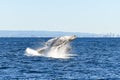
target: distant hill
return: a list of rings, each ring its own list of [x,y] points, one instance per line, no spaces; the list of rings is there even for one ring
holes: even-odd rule
[[[54,31],[0,31],[0,37],[55,37],[69,35],[76,35],[78,37],[103,37],[106,35],[97,34],[87,33],[73,32],[68,32]]]

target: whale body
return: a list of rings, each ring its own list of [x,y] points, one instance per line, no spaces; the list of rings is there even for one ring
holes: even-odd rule
[[[51,39],[46,42],[44,47],[40,49],[36,50],[40,53],[44,53],[47,52],[52,49],[54,48],[55,49],[60,51],[61,50],[63,46],[67,46],[69,43],[70,42],[75,39],[76,39],[76,36],[74,35],[72,36],[64,36]],[[66,47],[66,51],[69,51],[70,49],[70,47]]]
[[[28,54],[27,55],[41,56],[54,57],[54,56],[57,57],[55,56],[59,57],[64,55],[62,54],[66,55],[66,53],[68,53],[70,51],[71,47],[70,48],[69,44],[72,40],[76,39],[76,36],[74,35],[70,36],[64,36],[53,38],[47,41],[43,47],[39,49],[35,50],[28,48],[27,47],[26,51]]]

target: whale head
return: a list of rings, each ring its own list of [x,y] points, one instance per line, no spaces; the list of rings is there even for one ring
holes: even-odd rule
[[[58,46],[62,44],[66,44],[70,42],[75,39],[76,39],[76,36],[74,35],[70,36],[63,36],[55,38],[48,40],[45,44],[46,47],[49,47]]]
[[[71,35],[69,41],[71,41],[77,38],[76,35],[73,35],[72,37]]]
[[[71,41],[77,38],[76,35],[71,35],[73,36],[65,36],[59,38],[62,40],[64,40]]]

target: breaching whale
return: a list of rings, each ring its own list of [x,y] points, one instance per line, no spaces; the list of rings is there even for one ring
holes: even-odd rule
[[[39,56],[43,55],[43,56],[47,55],[48,56],[52,55],[54,53],[55,54],[68,53],[66,52],[70,51],[71,46],[70,48],[69,44],[72,40],[76,39],[76,36],[74,35],[71,36],[64,36],[53,38],[47,41],[43,47],[39,49],[35,50],[28,48],[27,47],[26,52],[30,55],[34,55]]]

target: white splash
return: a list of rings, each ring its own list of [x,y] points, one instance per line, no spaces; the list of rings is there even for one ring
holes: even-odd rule
[[[30,49],[32,48],[27,48],[26,50],[26,54],[24,55],[31,56],[42,56],[46,57],[59,58],[71,58],[71,57],[76,55],[70,54],[71,46],[69,44],[70,41],[76,38],[76,36],[70,36],[69,38],[69,35],[66,39],[66,36],[62,36],[64,37],[54,38],[47,41],[44,47],[36,50]]]
[[[30,48],[27,48],[25,54],[25,55],[30,56],[43,56],[43,55],[39,53],[35,50]]]

